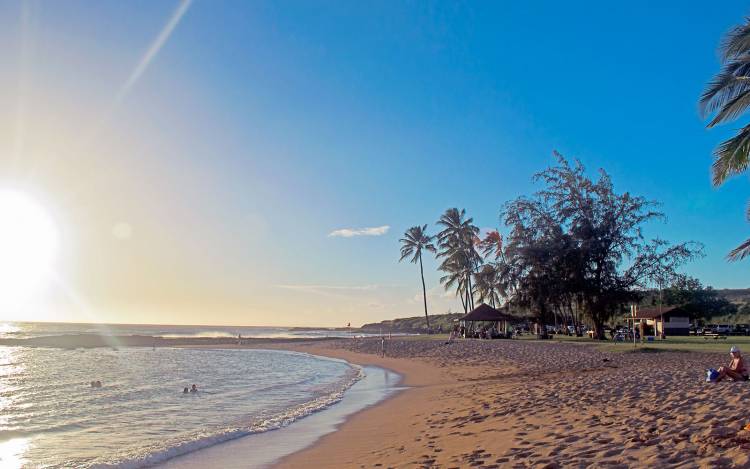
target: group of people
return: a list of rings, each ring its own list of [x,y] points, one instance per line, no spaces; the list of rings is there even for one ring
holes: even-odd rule
[[[190,388],[186,387],[183,389],[183,394],[193,393],[197,393],[198,391],[196,384],[192,384],[192,385]]]
[[[488,326],[480,327],[475,329],[471,328],[467,328],[463,325],[454,325],[449,337],[449,343],[458,338],[494,339],[497,338],[510,338],[510,335],[499,331],[497,327],[491,326],[493,327]]]
[[[198,389],[196,384],[192,384],[191,387],[185,387],[183,390],[183,394],[193,393],[197,393]],[[101,388],[102,386],[102,382],[98,380],[94,381],[91,381],[89,385],[93,388]]]

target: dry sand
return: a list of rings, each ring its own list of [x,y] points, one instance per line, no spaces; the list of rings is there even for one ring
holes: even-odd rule
[[[704,383],[705,368],[725,363],[729,355],[679,352],[641,353],[605,353],[592,346],[530,341],[460,341],[450,344],[434,340],[394,340],[389,343],[387,358],[379,358],[380,339],[359,339],[293,345],[281,344],[277,347],[345,359],[354,363],[379,365],[403,374],[409,389],[376,406],[354,415],[336,432],[322,438],[314,446],[285,458],[277,466],[282,468],[341,467],[437,467],[446,468],[483,467],[750,467],[750,433],[742,429],[750,420],[745,404],[750,396],[750,383]]]

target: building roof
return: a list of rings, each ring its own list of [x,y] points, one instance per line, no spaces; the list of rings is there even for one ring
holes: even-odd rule
[[[661,309],[657,306],[653,307],[638,308],[637,313],[636,311],[635,319],[653,319],[658,317],[662,315],[666,315],[669,313],[678,312],[674,310],[679,310],[682,306],[662,306]],[[632,314],[627,313],[625,318],[632,318]]]
[[[461,320],[470,322],[477,321],[514,321],[518,319],[513,316],[504,313],[488,305],[483,303],[461,318]]]

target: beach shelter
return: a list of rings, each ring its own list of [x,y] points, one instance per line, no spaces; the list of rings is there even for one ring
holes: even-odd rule
[[[507,328],[507,323],[517,320],[516,318],[508,314],[502,312],[488,305],[483,303],[467,314],[459,319],[463,324],[470,323],[472,330],[475,322],[492,322],[497,324],[501,322],[504,324],[504,328]]]
[[[641,337],[643,337],[643,325],[653,326],[655,334],[662,337],[669,335],[685,336],[689,334],[689,313],[680,306],[660,306],[655,307],[636,307],[634,312],[632,312],[624,318],[626,322],[634,322],[636,326],[641,326]]]

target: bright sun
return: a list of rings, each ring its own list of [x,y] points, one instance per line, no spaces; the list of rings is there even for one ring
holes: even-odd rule
[[[21,192],[0,190],[0,306],[4,307],[19,306],[31,299],[51,271],[57,248],[57,229],[52,219],[41,205]]]

